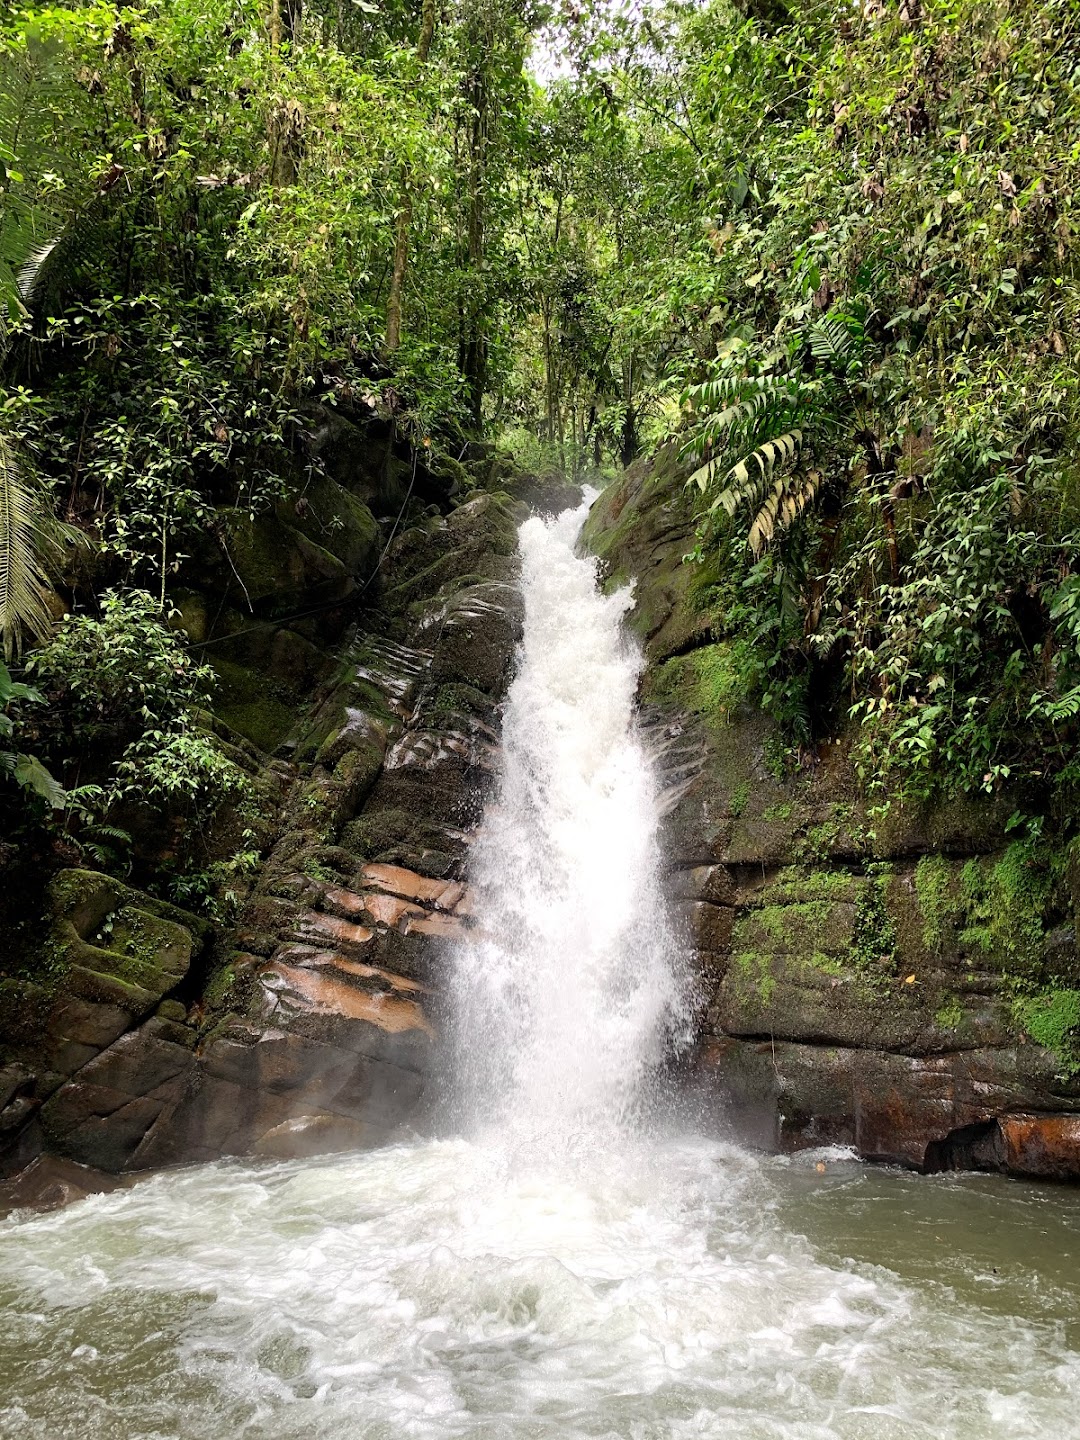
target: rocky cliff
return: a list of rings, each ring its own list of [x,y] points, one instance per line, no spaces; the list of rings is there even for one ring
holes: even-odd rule
[[[501,705],[521,624],[515,530],[530,506],[553,509],[573,500],[483,457],[463,475],[421,474],[391,450],[331,416],[315,436],[328,474],[320,489],[261,521],[230,518],[228,567],[204,557],[198,585],[176,596],[187,634],[211,656],[222,680],[214,726],[253,778],[259,813],[218,823],[249,826],[260,859],[230,920],[203,920],[107,873],[75,868],[52,873],[0,966],[0,1174],[7,1203],[56,1202],[163,1165],[241,1155],[286,1157],[375,1144],[427,1123],[437,1099],[440,977],[448,941],[471,925],[467,849],[496,763]],[[664,458],[632,469],[599,498],[585,530],[609,584],[636,583],[632,622],[646,649],[641,716],[662,773],[669,886],[695,960],[701,1032],[685,1079],[702,1112],[746,1141],[772,1150],[842,1142],[865,1156],[928,1169],[970,1167],[1057,1178],[1080,1176],[1080,1070],[1071,1034],[1080,1022],[1075,928],[1076,878],[1048,889],[1007,834],[1008,800],[873,810],[861,792],[842,736],[791,772],[776,764],[777,735],[753,709],[718,707],[710,678],[722,647],[694,590],[693,527],[678,468]],[[179,840],[143,835],[146,851]]]
[[[330,416],[313,434],[327,471],[317,488],[259,521],[229,515],[228,567],[205,555],[197,587],[175,596],[188,636],[210,656],[222,680],[214,726],[253,776],[260,811],[244,820],[262,853],[236,916],[213,924],[96,870],[62,869],[28,905],[22,937],[0,967],[0,1165],[9,1203],[56,1201],[157,1166],[235,1155],[292,1156],[374,1144],[426,1120],[434,1097],[439,964],[444,942],[470,924],[465,854],[494,765],[503,697],[520,628],[515,529],[543,490],[486,453],[449,478],[410,467],[383,442]],[[151,852],[162,838],[148,833],[139,842]]]
[[[670,455],[636,466],[600,497],[588,521],[585,540],[602,559],[609,585],[635,581],[634,626],[644,643],[643,716],[660,760],[665,786],[665,837],[671,892],[682,909],[699,979],[702,1033],[693,1066],[698,1098],[719,1121],[756,1146],[782,1150],[829,1143],[851,1145],[863,1156],[925,1169],[980,1168],[1054,1178],[1080,1177],[1080,1072],[1072,1034],[1080,1023],[1076,866],[1063,865],[1064,880],[1051,887],[1005,831],[1012,806],[1007,797],[911,809],[897,803],[872,808],[859,788],[844,737],[803,757],[792,773],[776,763],[777,735],[764,717],[745,706],[721,707],[712,680],[725,652],[695,594],[695,567],[682,562],[695,540],[682,477]]]

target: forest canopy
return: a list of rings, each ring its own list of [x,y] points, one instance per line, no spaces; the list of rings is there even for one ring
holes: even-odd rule
[[[479,443],[502,445],[524,466],[604,480],[663,451],[674,455],[697,519],[695,594],[718,654],[717,708],[755,703],[778,722],[792,758],[845,731],[865,785],[917,796],[1021,788],[1018,826],[1072,813],[1080,716],[1077,189],[1080,172],[1080,17],[1075,4],[961,0],[536,5],[524,0],[153,0],[131,5],[93,2],[10,9],[0,31],[0,703],[4,798],[101,852],[124,797],[170,786],[199,806],[235,799],[246,783],[203,722],[214,678],[169,622],[172,601],[229,515],[255,519],[318,484],[322,461],[309,443],[315,407],[368,415],[450,470]],[[125,691],[94,657],[119,646],[137,683]],[[104,745],[109,763],[86,780],[86,756]]]

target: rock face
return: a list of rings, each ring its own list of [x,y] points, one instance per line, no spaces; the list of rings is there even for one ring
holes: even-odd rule
[[[496,761],[500,708],[522,622],[516,583],[516,530],[527,508],[503,493],[482,493],[446,514],[430,513],[389,545],[380,568],[381,592],[337,653],[336,680],[312,673],[307,706],[294,706],[282,759],[267,762],[283,797],[273,840],[233,926],[216,928],[95,872],[65,871],[49,887],[49,936],[23,977],[0,981],[0,1175],[19,1176],[8,1188],[8,1203],[58,1199],[102,1187],[108,1176],[229,1155],[298,1156],[374,1144],[423,1121],[430,1107],[438,1053],[437,996],[447,945],[471,924],[464,861]]]
[[[693,571],[681,558],[693,545],[693,527],[678,470],[667,456],[655,466],[636,466],[598,500],[586,528],[586,540],[603,559],[611,584],[635,579],[634,624],[646,649],[641,715],[665,784],[665,841],[673,903],[680,908],[699,977],[700,1041],[687,1079],[704,1111],[745,1140],[772,1151],[840,1142],[864,1156],[925,1169],[984,1168],[1033,1177],[1080,1178],[1080,1086],[1075,1031],[1080,1025],[1080,974],[1073,903],[1046,890],[1004,830],[1012,804],[957,804],[920,811],[893,806],[887,815],[872,812],[861,795],[842,740],[793,776],[778,779],[768,761],[776,739],[766,718],[745,709],[722,715],[703,701],[701,679],[720,650],[693,598]]]

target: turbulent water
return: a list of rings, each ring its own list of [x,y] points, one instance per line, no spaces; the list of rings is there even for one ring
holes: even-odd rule
[[[859,1166],[838,1153],[758,1159],[720,1140],[666,1134],[658,1106],[664,1062],[687,1024],[678,954],[658,899],[652,778],[632,727],[637,661],[619,626],[626,599],[597,595],[591,566],[573,554],[580,514],[522,527],[526,628],[519,670],[507,707],[504,779],[476,850],[477,939],[456,961],[451,991],[457,1101],[454,1135],[356,1156],[272,1165],[220,1164],[167,1174],[52,1215],[16,1217],[0,1225],[0,1434],[30,1440],[403,1440],[689,1439],[814,1440],[1080,1436],[1080,1194],[975,1176],[926,1179]]]

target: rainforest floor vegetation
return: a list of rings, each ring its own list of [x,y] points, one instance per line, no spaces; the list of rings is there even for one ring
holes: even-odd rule
[[[467,497],[496,446],[520,468],[604,481],[667,449],[698,520],[691,565],[710,655],[699,688],[718,713],[750,703],[772,716],[792,766],[843,735],[862,785],[884,803],[989,794],[1015,797],[1011,828],[1028,847],[1070,832],[1080,774],[1080,389],[1076,351],[1080,304],[1080,9],[1070,0],[909,0],[531,4],[531,0],[92,0],[5,8],[0,40],[0,859],[130,868],[134,811],[176,831],[174,863],[152,882],[184,903],[219,904],[258,856],[257,754],[212,713],[220,673],[178,620],[177,595],[273,514],[315,515],[326,461],[311,437],[329,408],[381,426]],[[372,517],[338,509],[309,544],[340,555]],[[208,858],[193,840],[224,807],[232,816],[229,854]],[[415,500],[361,539],[376,549],[424,510]]]

